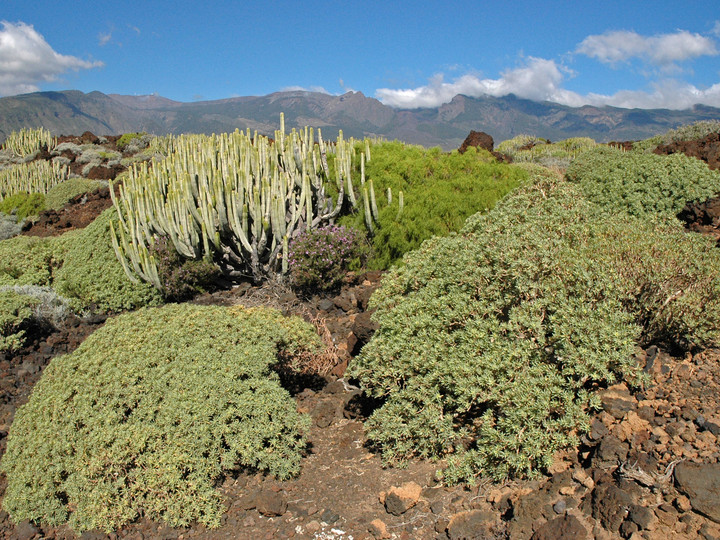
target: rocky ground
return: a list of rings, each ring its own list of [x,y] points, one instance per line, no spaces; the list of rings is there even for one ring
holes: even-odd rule
[[[343,376],[344,368],[373,332],[366,301],[381,279],[379,272],[348,277],[341,291],[333,296],[304,299],[275,284],[258,287],[247,285],[198,297],[196,303],[269,305],[314,321],[334,348],[328,376],[287,379],[299,408],[313,417],[308,450],[300,476],[284,483],[265,476],[241,474],[226,478],[220,487],[228,508],[220,528],[212,531],[198,526],[176,530],[144,519],[110,535],[96,532],[83,533],[82,539],[126,538],[131,539],[382,539],[472,539],[693,538],[720,539],[720,350],[705,350],[676,356],[654,345],[637,355],[649,378],[644,388],[629,388],[623,384],[600,390],[603,408],[592,420],[592,428],[579,447],[559,454],[547,475],[537,480],[499,484],[482,481],[476,486],[446,486],[436,481],[435,472],[440,464],[416,461],[404,469],[383,468],[379,457],[366,446],[362,423],[373,407]],[[16,408],[24,403],[46,364],[56,355],[71,351],[105,321],[99,316],[86,320],[70,318],[63,328],[48,335],[38,334],[34,342],[18,354],[0,357],[0,455]],[[0,536],[17,539],[74,538],[67,528],[42,527],[29,523],[12,524],[6,513],[0,510]],[[58,213],[63,218],[30,229],[24,234],[47,234],[81,226],[74,216],[91,216],[91,198],[81,198]],[[720,214],[717,203],[705,202],[687,208],[688,228],[717,235]],[[0,495],[5,491],[5,478],[0,475]]]

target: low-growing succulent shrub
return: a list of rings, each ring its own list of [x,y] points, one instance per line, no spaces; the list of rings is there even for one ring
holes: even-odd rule
[[[687,202],[693,200],[704,200],[720,192],[720,171],[712,171],[702,161],[680,154],[665,156],[635,152],[627,152],[613,147],[598,147],[580,155],[566,172],[567,179],[577,184],[587,198],[603,207],[610,213],[623,212],[636,217],[646,217],[655,215],[665,218],[671,218],[677,215]]]
[[[25,333],[34,318],[35,308],[39,302],[36,298],[20,294],[11,290],[0,290],[0,353],[5,352],[13,352],[19,349],[24,345],[25,339]]]
[[[106,182],[77,177],[79,178],[71,178],[55,186],[49,190],[45,197],[45,201],[47,208],[58,210],[64,206],[69,200],[78,195],[92,192],[108,184]]]
[[[107,209],[87,227],[78,231],[71,231],[53,240],[54,248],[62,258],[62,265],[56,272],[52,285],[59,293],[72,300],[74,308],[80,310],[94,305],[104,311],[116,312],[148,305],[156,305],[162,302],[161,294],[151,285],[143,282],[133,283],[127,276],[113,249],[110,233],[110,221],[116,217],[114,208]]]
[[[508,196],[488,214],[471,216],[460,234],[429,240],[405,257],[405,265],[391,270],[371,299],[379,329],[350,366],[348,375],[358,378],[366,392],[385,401],[366,423],[368,439],[381,450],[386,463],[398,463],[412,456],[448,458],[447,481],[471,480],[480,473],[497,478],[532,475],[551,464],[554,451],[577,442],[577,435],[588,428],[588,410],[598,402],[588,389],[623,378],[636,383],[642,378],[634,357],[637,342],[668,338],[702,346],[720,343],[720,265],[709,241],[684,234],[678,226],[658,226],[621,215],[613,216],[586,200],[577,186],[545,179]],[[698,262],[683,266],[685,259]]]
[[[222,276],[220,270],[210,261],[205,260],[185,259],[177,252],[166,237],[156,237],[155,241],[150,248],[149,252],[156,260],[159,279],[161,286],[160,292],[165,300],[172,301],[181,301],[191,298],[195,295],[210,290]]]
[[[60,261],[53,249],[52,239],[26,236],[17,236],[0,242],[0,286],[29,285],[49,286],[52,281],[54,270],[58,265]]]
[[[367,182],[373,181],[379,218],[372,237],[373,254],[368,262],[368,268],[383,269],[401,261],[404,254],[418,247],[426,239],[434,235],[444,235],[460,229],[468,216],[492,208],[498,200],[527,179],[527,173],[516,167],[498,162],[486,151],[472,147],[462,154],[455,152],[446,155],[438,148],[426,149],[397,142],[372,145],[372,158],[365,167]],[[338,223],[363,228],[365,221],[365,210],[361,209],[358,214],[341,219]],[[403,209],[399,208],[400,191],[403,196]],[[388,201],[388,188],[393,201]]]
[[[369,251],[365,234],[354,228],[336,225],[328,225],[315,230],[305,230],[290,242],[288,267],[293,285],[301,289],[326,291],[338,287],[348,271],[356,271],[363,267]]]
[[[7,449],[0,465],[8,480],[2,505],[16,523],[23,520],[53,525],[68,522],[76,532],[97,528],[110,532],[142,515],[177,527],[199,522],[211,527],[219,527],[223,501],[216,487],[224,474],[243,468],[267,472],[283,480],[298,473],[309,420],[301,414],[270,368],[281,350],[296,351],[319,340],[309,324],[294,321],[295,335],[283,325],[268,325],[263,310],[247,311],[220,307],[170,304],[159,308],[146,308],[110,319],[71,354],[52,359],[26,405],[18,409],[7,440]]]
[[[37,216],[40,212],[46,208],[46,203],[45,196],[41,193],[35,193],[19,192],[5,198],[0,201],[0,212],[10,215],[15,215],[19,221],[28,217]]]

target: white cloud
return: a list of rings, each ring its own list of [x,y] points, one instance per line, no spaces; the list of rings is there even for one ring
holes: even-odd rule
[[[293,91],[314,92],[326,94],[330,94],[331,93],[321,86],[312,86],[308,87],[296,86],[289,86],[281,89],[280,91],[285,92]]]
[[[620,91],[612,95],[589,94],[583,98],[587,104],[600,106],[607,105],[624,108],[663,108],[679,110],[687,109],[697,104],[702,104],[720,108],[720,82],[704,90],[698,88],[693,85],[672,79],[653,83],[652,91],[628,90]]]
[[[670,66],[677,62],[708,55],[717,55],[718,51],[714,41],[710,38],[683,30],[670,34],[662,34],[650,37],[641,35],[631,31],[609,31],[602,34],[588,36],[579,45],[576,52],[598,60],[604,63],[614,64],[636,58],[660,66]]]
[[[448,102],[456,95],[461,94],[473,97],[485,95],[500,97],[511,93],[523,98],[539,101],[545,100],[566,103],[581,104],[581,97],[575,93],[562,89],[560,85],[564,78],[563,73],[568,71],[563,67],[559,66],[552,60],[530,57],[524,66],[504,71],[499,79],[481,79],[474,75],[466,74],[450,82],[445,82],[443,74],[436,74],[427,85],[412,89],[378,89],[376,95],[380,101],[389,106],[401,108],[412,108],[435,107]]]
[[[550,60],[538,58],[529,58],[525,66],[503,72],[499,79],[482,79],[474,75],[467,74],[447,83],[442,74],[435,75],[427,85],[412,89],[378,89],[376,95],[384,104],[398,108],[432,108],[450,102],[454,96],[461,94],[473,97],[491,96],[498,97],[514,94],[519,97],[536,101],[549,101],[573,107],[587,105],[602,106],[606,105],[624,108],[663,108],[679,110],[686,109],[698,104],[720,107],[720,82],[704,90],[673,78],[652,83],[650,91],[638,90],[623,90],[611,95],[605,95],[592,93],[584,95],[563,88],[562,84],[569,70]]]
[[[98,36],[98,43],[101,47],[102,46],[106,45],[112,39],[112,35],[109,31],[108,33],[99,33]]]
[[[0,95],[10,95],[38,91],[40,83],[49,82],[57,80],[58,76],[70,70],[74,71],[104,66],[102,62],[97,61],[93,62],[84,60],[68,55],[62,55],[54,51],[41,35],[30,25],[20,22],[15,24],[5,21],[0,21],[2,28],[0,32]]]

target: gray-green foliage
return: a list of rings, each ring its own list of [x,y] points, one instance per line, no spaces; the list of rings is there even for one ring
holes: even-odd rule
[[[638,217],[658,216],[669,218],[676,216],[687,202],[693,200],[704,200],[720,192],[720,171],[711,171],[703,161],[680,154],[664,156],[634,152],[626,152],[612,147],[598,147],[580,155],[567,171],[566,178],[572,182],[577,183],[587,198],[603,207],[610,213],[622,212]]]
[[[146,308],[111,319],[71,354],[52,359],[26,405],[17,410],[0,467],[9,479],[2,505],[16,523],[23,520],[55,525],[67,522],[77,531],[99,528],[109,532],[142,515],[180,527],[196,521],[211,527],[219,526],[223,505],[215,485],[222,475],[239,467],[269,472],[282,480],[298,473],[308,423],[270,369],[281,350],[297,353],[319,341],[311,326],[299,320],[288,325],[267,324],[275,315],[269,310],[235,310],[221,307],[170,304],[159,308]]]
[[[567,183],[544,180],[504,198],[489,214],[470,217],[460,234],[433,239],[405,257],[405,266],[390,271],[372,300],[380,328],[349,369],[367,392],[386,401],[367,422],[368,438],[381,449],[385,462],[400,462],[414,455],[448,459],[447,480],[468,480],[481,473],[497,477],[531,475],[550,464],[555,450],[576,443],[575,434],[586,428],[593,398],[586,389],[592,383],[608,383],[620,377],[639,380],[633,354],[638,340],[670,336],[686,342],[719,343],[720,264],[708,241],[688,237],[675,226],[664,229],[625,217],[610,217],[583,197],[579,189]],[[691,257],[698,262],[682,267],[685,257]]]
[[[50,239],[26,236],[17,236],[0,242],[0,286],[27,285],[47,286],[51,284],[54,268],[59,264]]]

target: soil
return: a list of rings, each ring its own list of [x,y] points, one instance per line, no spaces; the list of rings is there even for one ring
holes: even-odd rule
[[[367,446],[362,423],[374,407],[343,375],[346,366],[375,331],[366,303],[382,277],[379,272],[348,276],[339,292],[304,299],[277,284],[241,285],[195,298],[197,304],[270,305],[315,322],[333,348],[323,376],[284,378],[300,410],[311,415],[313,422],[301,475],[284,483],[263,475],[242,473],[225,478],[220,486],[228,509],[218,530],[201,527],[173,528],[143,518],[110,535],[94,531],[82,534],[83,539],[312,539],[470,539],[474,538],[551,539],[606,538],[720,538],[720,350],[694,351],[678,357],[653,345],[637,355],[649,376],[645,387],[630,389],[623,383],[599,391],[603,405],[579,447],[559,453],[548,473],[539,479],[498,484],[481,479],[477,485],[447,486],[437,481],[435,472],[442,464],[416,460],[403,469],[383,467],[379,455]],[[7,434],[17,408],[26,402],[34,384],[52,357],[73,351],[88,335],[104,323],[104,316],[83,320],[71,317],[58,330],[37,329],[32,343],[15,355],[0,355],[0,455],[4,452]],[[75,538],[67,527],[47,527],[27,522],[15,524],[0,509],[0,537],[18,539]],[[47,220],[39,231],[50,234],[81,226],[94,211],[81,197],[58,213],[63,219]],[[688,210],[691,223],[704,222],[716,203]],[[0,496],[5,492],[6,479],[0,474]],[[709,224],[717,226],[717,213]]]

